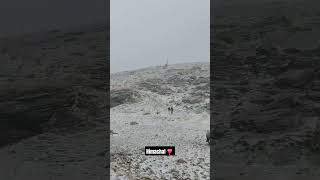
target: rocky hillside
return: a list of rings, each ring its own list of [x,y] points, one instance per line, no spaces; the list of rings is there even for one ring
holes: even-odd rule
[[[107,90],[107,68],[105,47],[106,35],[106,26],[98,26],[85,29],[74,32],[54,31],[47,33],[32,35],[34,34],[27,35],[20,37],[13,37],[0,40],[0,56],[1,60],[0,75],[1,110],[0,114],[2,131],[0,145],[4,145],[12,140],[11,138],[18,140],[28,134],[40,133],[49,129],[50,123],[67,129],[79,124],[79,122],[69,122],[64,119],[59,119],[55,122],[51,122],[50,119],[55,116],[61,116],[66,113],[70,116],[79,116],[76,118],[81,118],[83,114],[78,114],[75,109],[81,109],[93,113],[99,104],[96,103],[97,95],[87,94],[89,89],[102,92]],[[20,129],[16,131],[11,128]]]
[[[288,177],[296,176],[309,178],[319,176],[319,170],[315,168],[319,165],[319,148],[320,143],[319,139],[320,73],[320,47],[317,43],[320,37],[317,32],[320,28],[318,12],[313,7],[305,11],[302,7],[311,7],[310,2],[304,3],[297,1],[290,3],[279,1],[278,3],[270,2],[263,4],[255,4],[250,10],[246,11],[239,6],[237,13],[228,11],[220,6],[220,10],[216,12],[215,21],[212,25],[213,36],[211,45],[213,80],[211,88],[213,101],[211,114],[214,122],[211,127],[215,129],[213,136],[216,142],[213,149],[216,161],[218,177],[236,177],[240,174],[247,179],[256,179],[255,173],[260,172],[260,178],[282,177],[282,179],[292,179]],[[236,161],[239,165],[233,174],[226,175],[223,169],[227,169],[225,164],[234,164]],[[276,169],[277,173],[271,174],[272,169]],[[290,172],[283,170],[290,167]],[[258,11],[264,12],[259,15]]]
[[[111,130],[111,179],[210,179],[210,147],[206,140],[205,134],[210,125],[209,106],[210,89],[209,72],[209,63],[191,63],[189,64],[176,64],[165,67],[151,67],[134,71],[116,73],[111,75],[111,101],[112,107],[110,112]],[[144,156],[144,146],[160,146],[176,146],[176,156],[165,157],[161,156]],[[174,110],[172,114],[167,110],[170,105]]]
[[[162,96],[164,99],[169,98],[163,105],[171,106],[200,113],[204,111],[208,113],[210,106],[209,102],[210,92],[210,86],[209,82],[210,74],[209,63],[191,63],[189,64],[181,64],[171,65],[168,67],[155,67],[134,71],[111,74],[111,106],[113,107],[117,105],[142,101],[144,93],[147,92],[153,93]]]
[[[1,168],[0,177],[7,179],[51,179],[58,176],[62,178],[73,179],[98,179],[106,177],[105,154],[106,150],[105,133],[109,111],[109,96],[108,91],[109,85],[107,80],[109,76],[107,46],[108,37],[106,24],[94,26],[23,35],[19,37],[9,37],[0,39],[0,58],[1,62],[0,71],[0,163]]]

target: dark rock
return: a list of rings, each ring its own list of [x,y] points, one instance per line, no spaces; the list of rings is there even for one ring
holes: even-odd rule
[[[139,93],[133,90],[129,89],[121,89],[119,90],[112,90],[110,93],[110,106],[111,108],[119,105],[124,104],[134,103],[139,101],[140,95]]]
[[[203,101],[203,97],[186,97],[182,99],[183,104],[184,103],[193,104],[201,103]]]
[[[153,79],[149,79],[149,80],[139,83],[139,87],[144,90],[148,90],[152,92],[157,93],[161,95],[169,95],[173,93],[174,91],[169,88],[168,88],[164,85],[163,84],[161,81],[162,80]]]
[[[188,163],[186,161],[182,159],[178,159],[176,162],[179,164],[181,164]]]
[[[129,125],[137,125],[138,123],[134,121],[129,123],[131,124]]]

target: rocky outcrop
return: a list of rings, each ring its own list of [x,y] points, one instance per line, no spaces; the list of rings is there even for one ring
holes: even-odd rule
[[[110,108],[115,107],[122,104],[128,104],[138,102],[140,98],[140,94],[137,91],[129,89],[121,89],[117,90],[111,90],[110,95]]]

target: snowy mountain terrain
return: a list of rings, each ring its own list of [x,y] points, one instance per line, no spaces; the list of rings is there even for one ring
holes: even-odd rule
[[[111,74],[111,110],[110,114],[111,120],[111,175],[112,179],[210,179],[209,175],[210,171],[210,147],[206,140],[206,130],[209,129],[210,121],[209,111],[210,83],[210,69],[209,63],[190,63],[188,64],[177,64],[166,67],[157,66],[134,71]],[[144,146],[176,146],[176,156],[144,156]],[[174,114],[168,113],[168,107],[174,107]]]
[[[304,179],[319,179],[320,175],[319,162],[319,130],[320,64],[319,29],[320,31],[319,1],[311,0],[305,1],[297,0],[291,1],[279,0],[262,3],[258,0],[254,3],[244,0],[237,4],[221,5],[214,1],[212,12],[214,17],[211,26],[211,71],[214,72],[212,79],[211,88],[213,101],[211,112],[212,121],[211,128],[215,129],[213,136],[214,144],[213,148],[215,179],[259,180],[279,179],[283,180]]]
[[[55,179],[99,180],[107,178],[106,143],[106,129],[108,117],[108,108],[109,100],[107,79],[108,78],[107,31],[107,25],[99,25],[87,27],[63,30],[56,30],[49,32],[29,34],[13,37],[0,38],[0,147],[0,179],[11,180],[48,180]]]

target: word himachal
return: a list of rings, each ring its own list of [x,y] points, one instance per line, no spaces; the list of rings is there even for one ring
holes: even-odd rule
[[[175,155],[175,147],[173,146],[146,146],[145,149],[145,155],[166,155],[170,156],[171,155]]]

